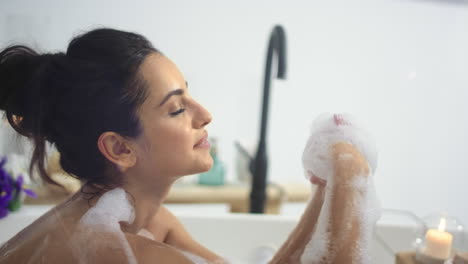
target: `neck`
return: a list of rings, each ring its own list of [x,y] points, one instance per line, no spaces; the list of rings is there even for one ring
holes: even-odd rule
[[[165,182],[158,181],[158,185],[155,189],[154,185],[150,188],[141,184],[135,184],[127,183],[120,187],[128,193],[127,197],[130,203],[134,208],[135,217],[133,223],[124,222],[120,222],[121,227],[124,232],[136,234],[142,229],[148,226],[158,211],[166,197],[172,185],[175,180],[169,180]],[[83,189],[85,193],[92,193],[98,191],[100,191],[94,187],[84,186]],[[89,200],[89,201],[89,205],[94,206],[104,192]],[[88,200],[84,199],[86,203]]]
[[[128,185],[123,187],[130,195],[129,199],[134,207],[135,217],[133,223],[121,223],[122,230],[125,232],[134,233],[138,233],[142,228],[147,228],[151,221],[154,217],[158,211],[165,199],[174,181],[164,183],[160,182],[159,181],[157,189],[145,189],[140,186],[136,186]]]

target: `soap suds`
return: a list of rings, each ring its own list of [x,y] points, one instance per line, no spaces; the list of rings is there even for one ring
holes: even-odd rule
[[[343,206],[356,209],[348,215],[352,220],[357,217],[360,223],[360,234],[356,245],[352,250],[352,258],[349,263],[357,263],[366,264],[371,263],[369,252],[373,229],[380,216],[380,205],[378,201],[372,178],[377,166],[377,151],[373,138],[350,115],[344,114],[323,114],[314,121],[309,138],[304,149],[302,160],[306,178],[310,180],[311,174],[326,181],[326,189],[324,201],[315,231],[307,245],[301,258],[301,263],[331,263],[341,249],[336,246],[341,244],[338,240],[345,238],[336,238],[331,242],[331,222],[334,212],[331,210],[334,198],[332,189],[335,184],[343,184],[334,179],[334,163],[332,155],[332,146],[338,143],[347,143],[353,145],[364,157],[367,161],[369,166],[369,175],[357,175],[351,182],[346,182],[347,188],[351,188],[356,194]],[[349,222],[341,227],[340,234],[347,234],[347,231],[352,229],[353,223]],[[338,155],[338,160],[349,160],[354,157],[349,152]]]
[[[82,263],[91,263],[98,257],[99,249],[108,248],[106,249],[121,250],[125,255],[129,264],[136,264],[137,262],[133,252],[127,240],[125,235],[121,229],[119,222],[126,222],[131,224],[135,218],[134,209],[127,198],[126,192],[120,188],[116,188],[103,194],[95,205],[84,214],[80,220],[72,236],[70,241],[73,246],[73,251],[76,258]]]
[[[377,166],[377,150],[373,138],[357,121],[347,114],[334,115],[330,114],[322,114],[314,121],[311,130],[310,136],[305,146],[302,158],[302,162],[306,178],[310,177],[309,171],[319,178],[329,180],[333,174],[333,166],[330,153],[332,145],[339,142],[345,142],[354,145],[364,156],[367,160],[373,173]]]

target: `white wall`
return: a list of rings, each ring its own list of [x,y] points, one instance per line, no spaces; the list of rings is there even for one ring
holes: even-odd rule
[[[468,0],[441,1],[407,0],[331,1],[251,1],[247,0],[225,1],[214,0],[128,1],[68,1],[54,0],[34,1],[0,1],[0,46],[22,41],[44,50],[64,50],[71,37],[78,32],[100,25],[136,31],[144,35],[178,64],[189,82],[191,93],[213,113],[214,120],[209,128],[210,134],[221,139],[221,155],[228,164],[230,180],[234,178],[234,140],[239,139],[245,142],[256,142],[260,115],[260,101],[267,36],[275,23],[282,23],[287,30],[289,59],[288,80],[273,83],[269,129],[270,179],[276,181],[303,181],[300,159],[310,123],[320,112],[350,112],[366,123],[377,139],[380,151],[379,166],[376,177],[377,189],[384,207],[410,210],[421,216],[434,212],[445,211],[460,218],[468,225],[468,139],[468,107],[465,102],[468,96]]]

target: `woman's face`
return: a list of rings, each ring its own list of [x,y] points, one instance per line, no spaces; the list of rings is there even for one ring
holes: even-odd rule
[[[140,71],[143,78],[147,81],[149,93],[148,97],[141,107],[138,114],[144,131],[135,141],[138,168],[143,170],[144,175],[149,175],[151,180],[157,177],[171,178],[175,179],[181,176],[210,170],[213,162],[209,152],[210,145],[207,141],[207,133],[205,126],[210,123],[212,118],[209,112],[190,96],[185,79],[174,63],[161,54],[153,53],[146,58],[141,66]]]

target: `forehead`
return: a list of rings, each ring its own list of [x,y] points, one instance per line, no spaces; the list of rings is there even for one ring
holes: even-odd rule
[[[172,90],[185,87],[185,80],[182,74],[174,63],[169,59],[163,55],[159,53],[152,53],[146,57],[142,64],[140,68],[140,73],[147,83],[150,91],[149,99],[154,100],[162,100],[167,93]]]

